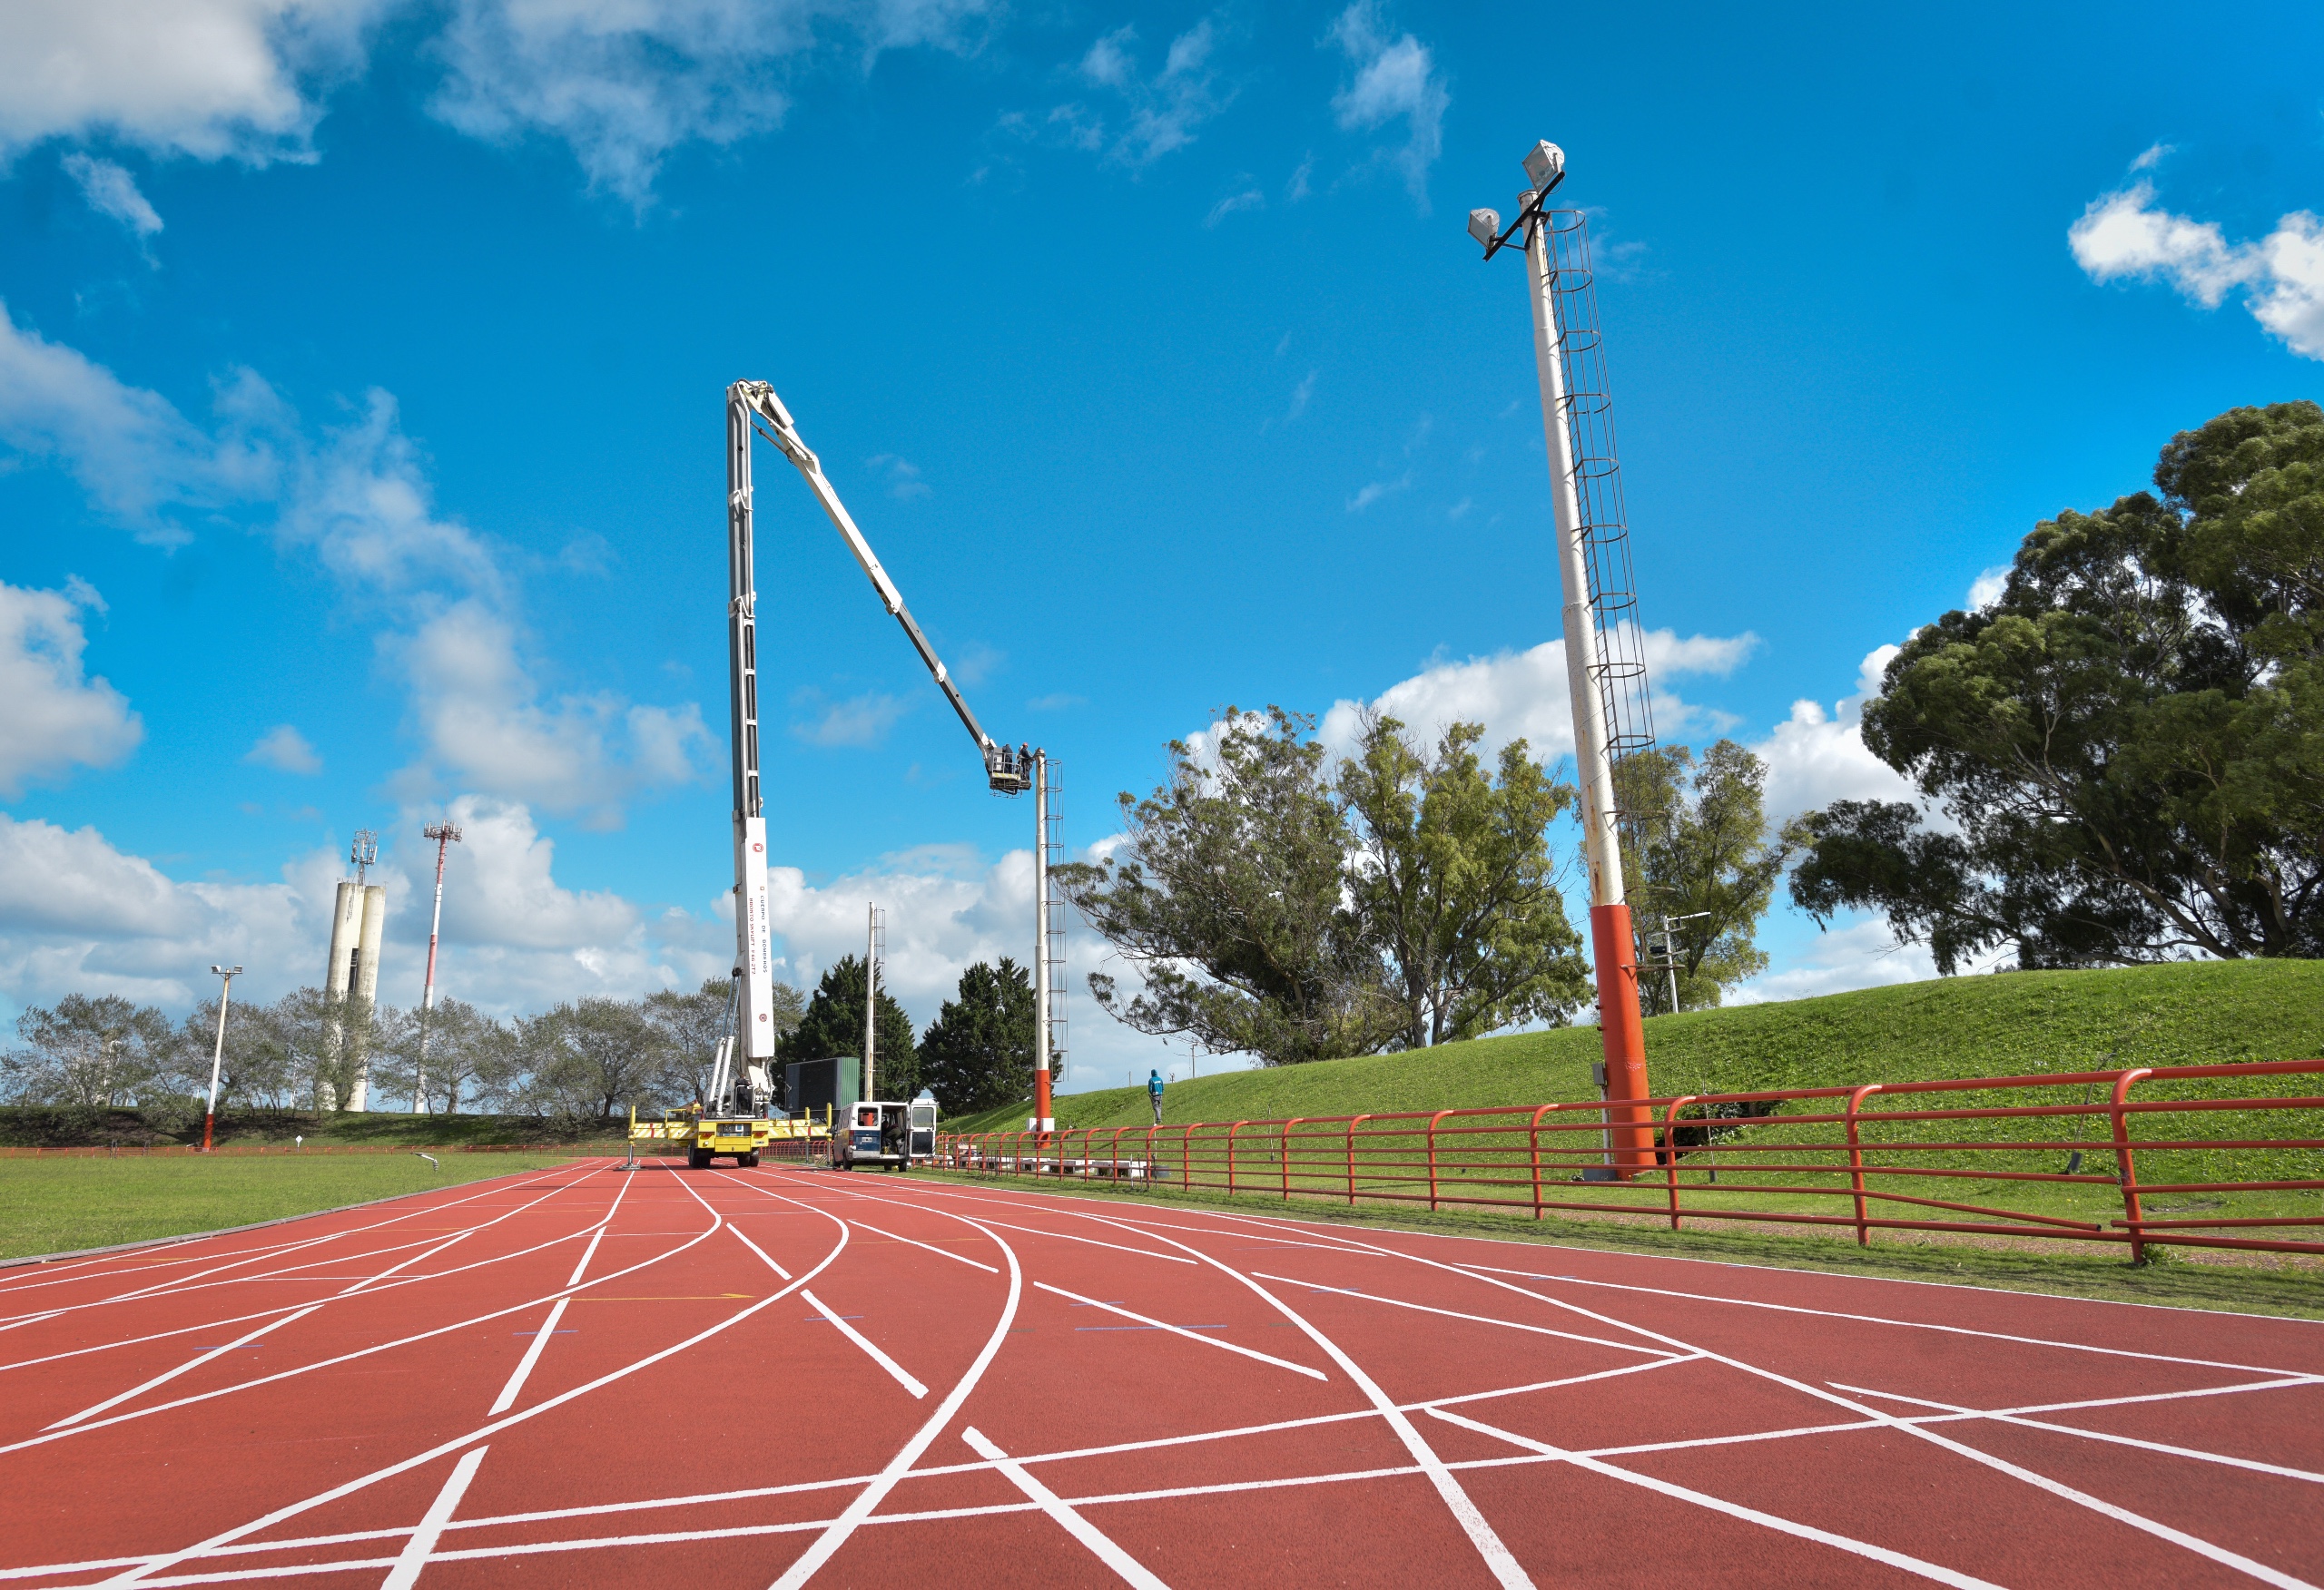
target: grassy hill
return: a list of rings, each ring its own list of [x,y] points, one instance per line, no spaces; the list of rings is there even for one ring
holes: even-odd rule
[[[1657,1094],[1729,1092],[2110,1068],[2304,1058],[2324,1055],[2324,961],[2245,961],[1957,977],[1806,999],[1660,1016],[1645,1023],[1650,1077]],[[1236,1121],[1594,1099],[1590,1065],[1600,1055],[1600,1034],[1590,1026],[1493,1037],[1423,1050],[1211,1076],[1170,1085],[1166,1094],[1166,1122]],[[1055,1101],[1060,1126],[1142,1125],[1150,1118],[1142,1089],[1112,1089],[1065,1095]],[[1021,1126],[1028,1113],[1022,1105],[946,1122],[960,1132]]]

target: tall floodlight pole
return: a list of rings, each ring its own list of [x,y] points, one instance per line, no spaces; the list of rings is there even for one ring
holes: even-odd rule
[[[1048,860],[1049,840],[1048,809],[1048,768],[1045,750],[1033,751],[1036,835],[1034,851],[1035,940],[1032,978],[1035,999],[1034,1071],[1035,1094],[1034,1131],[1045,1133],[1053,1129],[1049,980],[1049,913]]]
[[[1591,530],[1606,531],[1585,516],[1576,455],[1572,329],[1562,323],[1560,280],[1544,201],[1564,176],[1562,150],[1543,141],[1523,158],[1531,186],[1519,196],[1519,213],[1505,231],[1492,210],[1471,211],[1469,231],[1491,256],[1522,231],[1562,596],[1562,633],[1581,784],[1584,852],[1591,895],[1590,920],[1600,1025],[1613,1174],[1625,1178],[1654,1164],[1650,1114],[1636,1102],[1649,1097],[1638,981],[1637,946],[1624,889],[1609,717],[1609,659],[1593,605]],[[1601,465],[1610,474],[1610,445]]]
[[[446,822],[425,826],[422,835],[438,843],[438,856],[435,876],[434,902],[424,984],[412,1109],[416,1115],[425,1108],[425,1070],[429,1033],[429,1018],[435,997],[437,959],[447,851],[449,843],[462,840],[462,831],[457,824]]]
[[[870,1100],[877,1097],[874,1081],[878,967],[877,946],[877,906],[867,906],[866,997],[863,1065],[863,1098]]]
[[[239,965],[230,968],[213,965],[210,970],[222,979],[212,1070],[205,1114],[202,1151],[206,1153],[212,1150],[215,1105],[220,1085],[222,1064],[222,1046],[232,977],[241,974],[243,968]]]

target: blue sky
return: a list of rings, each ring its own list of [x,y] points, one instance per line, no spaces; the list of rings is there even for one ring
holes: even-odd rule
[[[499,1010],[694,981],[728,963],[721,395],[739,377],[773,381],[993,733],[1057,755],[1076,847],[1112,834],[1111,796],[1157,782],[1163,744],[1232,705],[1285,703],[1341,730],[1360,702],[1566,748],[1555,579],[1521,267],[1479,260],[1462,227],[1472,204],[1509,209],[1531,141],[1556,139],[1592,224],[1635,554],[1667,739],[1736,735],[1768,755],[1779,808],[1892,789],[1853,731],[1866,659],[1969,594],[2038,518],[2140,489],[2168,436],[2230,406],[2316,395],[2324,333],[2324,17],[2307,6],[2009,8],[1102,7],[837,1],[185,0],[125,29],[126,0],[27,0],[0,28],[0,1016],[78,986],[186,1006],[213,958],[241,959],[261,997],[319,978],[329,889],[354,828],[380,830],[394,906],[382,997],[415,1001],[426,933],[421,824],[451,810],[472,836],[451,862],[442,987]],[[789,965],[806,977],[855,944],[867,898],[889,908],[895,987],[925,1021],[965,963],[1029,939],[1029,809],[984,793],[971,750],[795,477],[763,449],[758,498],[773,859]],[[1779,914],[1763,998],[1928,975],[1870,923],[1825,933]],[[1157,1055],[1079,999],[1071,1037],[1092,1085]]]

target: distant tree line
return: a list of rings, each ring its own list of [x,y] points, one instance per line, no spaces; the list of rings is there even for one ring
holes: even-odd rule
[[[350,1107],[359,1077],[366,1078],[370,1109],[408,1109],[418,1084],[431,1114],[527,1114],[569,1124],[699,1101],[707,1094],[717,1043],[730,1025],[731,984],[718,977],[692,991],[570,1001],[533,1016],[497,1019],[458,999],[444,999],[428,1014],[424,1072],[419,1012],[331,999],[320,990],[302,987],[269,1005],[238,1000],[230,1006],[221,1071],[219,1111],[335,1112]],[[178,1019],[119,996],[69,995],[19,1017],[16,1046],[0,1052],[0,1099],[89,1114],[133,1107],[158,1128],[178,1133],[199,1121],[208,1091],[219,1014],[214,998]],[[878,999],[876,1080],[882,1097],[910,1097],[926,1085],[952,1113],[1013,1103],[1031,1094],[1033,1036],[1031,988],[1024,970],[1004,957],[998,967],[974,965],[923,1035],[883,987]],[[811,1000],[786,985],[773,989],[779,1067],[785,1060],[862,1055],[864,974],[862,958],[849,957],[825,973]]]

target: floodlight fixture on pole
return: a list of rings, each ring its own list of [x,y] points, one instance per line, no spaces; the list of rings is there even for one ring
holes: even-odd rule
[[[433,910],[425,975],[412,1107],[412,1114],[421,1114],[425,1105],[425,1072],[429,1030],[429,1018],[435,997],[437,957],[448,844],[463,839],[462,829],[449,821],[426,825],[422,836],[438,842],[438,857],[436,868]]]
[[[208,1153],[212,1151],[215,1108],[222,1065],[222,1047],[231,979],[244,969],[239,965],[230,967],[212,964],[210,971],[222,979],[212,1074],[205,1115],[202,1152]]]
[[[1611,553],[1627,558],[1618,514],[1605,515],[1602,486],[1613,474],[1610,428],[1604,425],[1602,381],[1576,379],[1579,360],[1596,357],[1595,324],[1570,325],[1569,314],[1589,309],[1587,265],[1577,261],[1563,275],[1552,256],[1552,221],[1544,202],[1566,176],[1564,152],[1543,140],[1521,159],[1530,185],[1518,198],[1516,217],[1505,225],[1492,209],[1471,211],[1467,229],[1488,260],[1516,240],[1526,253],[1538,376],[1558,546],[1564,650],[1581,791],[1585,859],[1591,894],[1590,918],[1605,1069],[1606,1113],[1612,1175],[1626,1180],[1655,1163],[1649,1088],[1638,983],[1638,947],[1625,896],[1613,770],[1618,744],[1633,752],[1651,738],[1616,720],[1624,686],[1636,686],[1643,714],[1643,669],[1608,643],[1621,614],[1607,612],[1602,569]],[[1583,426],[1592,426],[1589,460],[1593,477],[1585,483],[1579,466]]]

